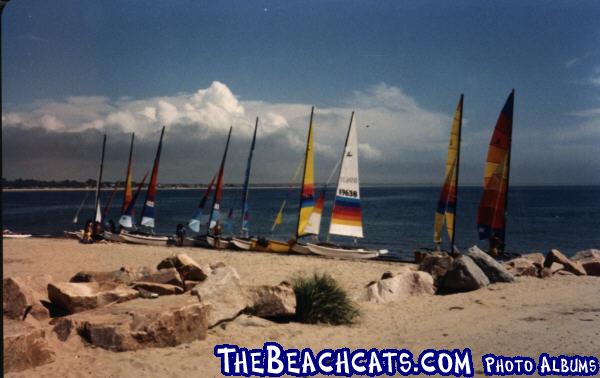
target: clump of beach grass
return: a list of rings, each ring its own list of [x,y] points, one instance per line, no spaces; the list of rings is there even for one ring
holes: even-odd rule
[[[307,277],[299,277],[293,280],[293,286],[297,302],[296,309],[296,317],[299,322],[312,324],[319,323],[326,323],[334,325],[338,325],[351,324],[353,320],[359,316],[359,311],[349,298],[345,290],[339,286],[338,282],[333,277],[326,273],[322,274],[315,273],[311,276]]]

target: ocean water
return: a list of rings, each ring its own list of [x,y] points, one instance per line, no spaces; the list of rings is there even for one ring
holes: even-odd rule
[[[510,191],[507,231],[507,250],[514,252],[546,251],[555,247],[568,255],[583,249],[600,247],[600,187],[512,187]],[[361,191],[364,231],[365,237],[360,243],[372,247],[389,249],[393,256],[411,258],[413,250],[424,247],[432,248],[433,218],[439,193],[438,187],[363,187]],[[3,192],[2,206],[4,229],[35,234],[61,235],[63,231],[79,229],[86,220],[93,218],[94,196],[91,192],[79,217],[79,225],[71,223],[86,191],[37,191],[15,192]],[[297,219],[298,189],[291,191],[285,188],[252,188],[249,195],[250,205],[250,230],[253,235],[271,236],[286,241],[293,235]],[[173,234],[178,223],[187,223],[203,194],[203,190],[159,190],[156,203],[156,233]],[[474,244],[487,248],[487,242],[477,240],[476,213],[482,188],[461,187],[458,200],[456,245],[462,250]],[[221,209],[223,219],[232,205],[235,209],[233,225],[234,232],[240,228],[239,216],[241,204],[241,188],[224,189]],[[334,191],[330,190],[327,195],[321,228],[321,237],[326,238]],[[271,235],[271,225],[284,198],[288,200],[283,222]],[[118,220],[122,197],[118,192],[109,212],[109,218]],[[101,200],[104,205],[110,195],[110,191],[102,191]],[[349,243],[349,239],[332,237],[333,241]]]

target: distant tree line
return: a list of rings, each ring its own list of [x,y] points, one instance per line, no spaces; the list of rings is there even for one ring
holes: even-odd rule
[[[2,177],[2,189],[35,189],[56,188],[79,189],[95,189],[97,181],[93,179],[87,179],[86,181],[68,180],[48,180],[24,179],[20,178],[13,180],[8,180]],[[174,184],[164,183],[158,183],[159,188],[189,189],[198,188],[204,188],[208,186],[207,184],[194,184],[178,183]],[[118,181],[114,182],[108,181],[102,181],[101,188],[114,188],[116,184],[120,188],[124,188],[124,181]],[[249,186],[264,186],[285,187],[289,184],[277,184],[252,184]],[[236,187],[242,184],[237,184],[225,183],[224,187]],[[134,182],[133,184],[134,188],[140,183]],[[148,181],[144,184],[147,185]]]

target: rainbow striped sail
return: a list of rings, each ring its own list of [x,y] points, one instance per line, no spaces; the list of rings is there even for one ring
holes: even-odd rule
[[[354,112],[352,112],[344,150],[332,213],[332,217],[329,232],[331,234],[355,237],[363,237],[363,231],[360,198],[358,156],[358,145],[356,128],[354,126]]]
[[[434,226],[434,242],[439,245],[442,241],[442,230],[445,222],[447,231],[451,244],[451,252],[454,248],[455,224],[455,218],[457,198],[458,177],[458,173],[460,150],[460,140],[462,124],[463,103],[464,95],[461,96],[454,115],[449,143],[444,182],[435,215]]]
[[[494,130],[489,147],[484,174],[484,190],[479,204],[477,219],[479,239],[494,239],[504,244],[505,238],[507,198],[509,183],[511,144],[513,121],[514,89],[509,96],[501,112]]]
[[[224,169],[231,135],[232,127],[230,127],[226,144],[220,167],[215,188],[215,191],[213,199],[212,209],[209,220],[208,225],[208,234],[215,227],[220,218],[220,204],[222,196],[222,190],[224,174]]]
[[[192,217],[188,223],[188,227],[195,232],[199,232],[204,208],[207,200],[212,190],[216,176],[215,174],[212,178],[199,204]]]
[[[313,140],[313,121],[314,107],[312,107],[311,112],[305,157],[304,172],[301,191],[299,210],[299,214],[296,234],[296,238],[310,234],[305,229],[315,205],[314,190],[314,163]]]
[[[165,129],[164,125],[161,132],[161,133],[153,167],[149,185],[147,190],[146,197],[142,211],[142,217],[140,223],[141,225],[152,228],[155,226],[155,209],[154,209],[156,197],[157,190],[157,186],[158,172],[162,147],[162,143]]]
[[[121,214],[124,214],[133,198],[132,177],[132,157],[135,133],[132,133],[130,146],[129,157],[127,168],[126,176],[125,187],[123,198],[123,203],[121,209]]]

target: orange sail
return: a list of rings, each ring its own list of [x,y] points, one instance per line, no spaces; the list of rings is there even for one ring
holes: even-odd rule
[[[514,89],[509,96],[500,114],[491,139],[486,162],[484,176],[484,190],[480,202],[477,219],[479,239],[490,239],[497,243],[504,244],[505,240],[506,221],[507,199],[509,180],[511,144],[513,121]]]
[[[132,166],[132,158],[134,139],[135,134],[132,133],[129,153],[129,157],[126,176],[125,187],[122,206],[121,210],[121,214],[124,214],[132,200],[133,196],[132,185],[132,174],[131,170]]]

